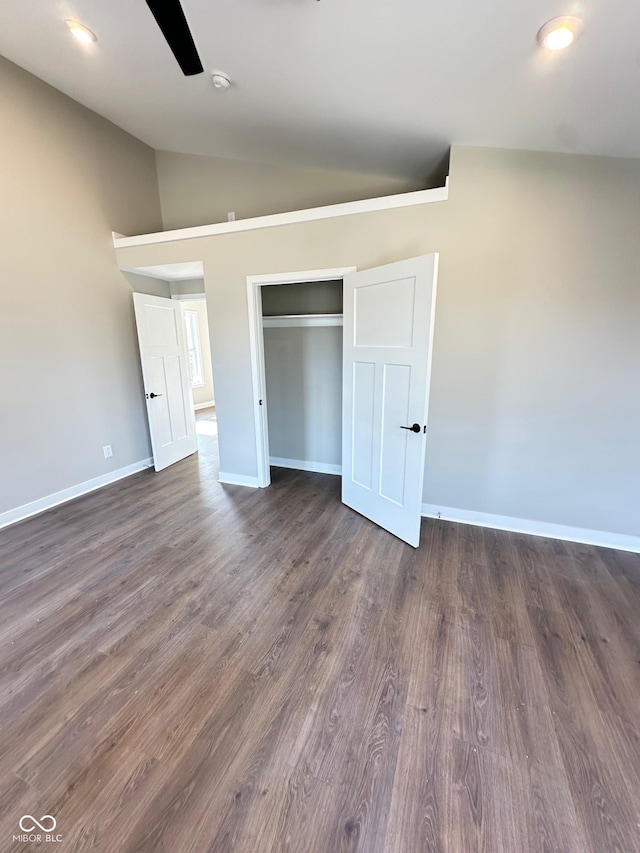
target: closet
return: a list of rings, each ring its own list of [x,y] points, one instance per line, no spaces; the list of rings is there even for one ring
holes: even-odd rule
[[[342,280],[264,286],[261,288],[268,433],[270,465],[274,466],[337,474],[341,473],[342,409]]]

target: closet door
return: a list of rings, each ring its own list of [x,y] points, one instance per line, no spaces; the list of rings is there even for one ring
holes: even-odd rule
[[[421,515],[438,255],[432,254],[344,276],[344,291],[342,499],[344,503],[413,546],[419,545]]]

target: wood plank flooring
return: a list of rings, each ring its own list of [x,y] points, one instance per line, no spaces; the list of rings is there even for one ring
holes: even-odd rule
[[[21,815],[55,815],[61,850],[124,853],[242,853],[362,851],[366,853],[640,852],[640,556],[437,521],[424,521],[420,550],[411,549],[340,504],[336,477],[273,469],[273,487],[259,491],[217,484],[215,421],[206,411],[199,419],[201,453],[157,475],[149,470],[0,533],[0,850],[49,849],[48,844],[14,842]]]

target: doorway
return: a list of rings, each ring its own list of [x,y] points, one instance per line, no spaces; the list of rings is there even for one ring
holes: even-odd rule
[[[415,547],[419,544],[436,289],[438,257],[435,253],[357,272],[353,269],[327,270],[247,278],[258,487],[270,485],[270,464],[284,464],[288,467],[305,467],[300,461],[271,456],[270,430],[277,422],[269,416],[267,397],[270,385],[266,362],[264,317],[262,296],[264,287],[283,285],[308,286],[312,283],[343,280],[343,337],[341,453],[340,458],[342,502]],[[289,314],[271,318],[280,323],[299,322],[301,317]],[[295,396],[296,388],[284,388],[283,395]],[[291,425],[286,421],[278,426],[286,433]]]
[[[218,459],[217,434],[217,418],[215,406],[215,398],[207,305],[203,279],[189,282],[189,288],[198,287],[196,292],[184,292],[184,289],[172,285],[172,300],[181,301],[186,340],[193,406],[195,414],[195,428],[199,452]]]
[[[292,273],[247,277],[253,391],[258,404],[255,408],[255,424],[259,487],[268,487],[271,481],[270,465],[280,463],[282,467],[302,467],[299,463],[317,464],[305,470],[317,470],[322,460],[298,458],[311,455],[310,443],[315,447],[322,442],[321,432],[309,423],[304,400],[295,405],[295,388],[287,387],[286,378],[278,368],[286,359],[283,352],[287,347],[284,338],[289,337],[289,350],[302,352],[305,346],[300,339],[306,328],[336,328],[342,324],[341,311],[310,311],[309,307],[336,307],[335,294],[329,284],[319,291],[317,286],[331,282],[335,286],[341,285],[345,275],[355,271],[353,267]],[[279,456],[271,453],[269,431],[267,373],[265,357],[265,332],[267,332],[270,360],[271,390],[278,414],[272,420],[276,449],[288,446],[301,448],[304,452],[297,451],[297,456]],[[282,409],[290,404],[298,422],[294,430],[286,422],[286,415]],[[322,369],[309,371],[314,375],[308,377],[313,388],[322,382]],[[325,463],[327,473],[339,473],[339,464],[335,461]],[[329,352],[332,347],[328,335],[326,340],[317,342],[319,346]],[[263,299],[263,290],[270,287],[280,288]],[[300,330],[295,337],[283,334],[284,330]],[[336,425],[337,432],[342,428],[339,420]],[[323,450],[331,453],[331,447]]]
[[[321,473],[340,474],[342,451],[342,286],[342,279],[298,284],[278,285],[262,289],[263,345],[265,368],[266,392],[264,401],[267,414],[270,467],[286,468]]]
[[[139,268],[129,271],[141,276],[142,292],[134,292],[134,303],[154,467],[158,471],[198,451],[206,450],[208,455],[218,458],[217,426],[209,329],[202,261]],[[153,279],[161,280],[161,284],[150,286]],[[157,296],[158,290],[166,292]]]
[[[195,412],[215,407],[215,401],[209,328],[206,299],[203,294],[201,298],[197,298],[180,296],[172,296],[173,299],[179,299],[184,302],[183,311],[192,393]]]

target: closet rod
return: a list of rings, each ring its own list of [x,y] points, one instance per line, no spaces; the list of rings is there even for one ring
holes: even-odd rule
[[[263,328],[298,327],[343,326],[343,314],[319,314],[297,315],[290,315],[283,315],[267,316],[263,317]]]

